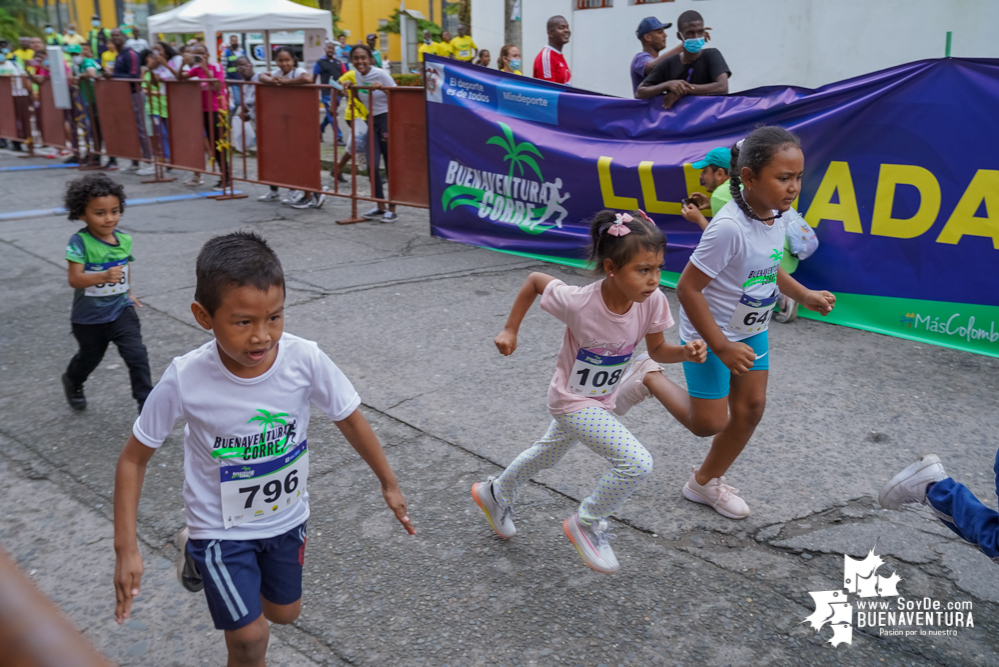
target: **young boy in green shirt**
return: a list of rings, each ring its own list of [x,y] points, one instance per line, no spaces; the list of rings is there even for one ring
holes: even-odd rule
[[[124,188],[104,174],[96,173],[72,181],[68,186],[64,201],[69,220],[82,220],[86,226],[72,235],[66,249],[69,285],[75,289],[71,318],[73,333],[80,347],[61,379],[67,399],[72,409],[83,410],[86,406],[83,385],[90,373],[98,366],[111,342],[116,345],[129,370],[133,398],[137,401],[139,412],[152,389],[150,370],[146,348],[142,342],[139,319],[133,306],[142,306],[130,293],[130,262],[134,261],[131,237],[116,229],[124,209],[125,199]]]

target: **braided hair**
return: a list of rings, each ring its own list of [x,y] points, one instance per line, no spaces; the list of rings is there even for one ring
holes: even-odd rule
[[[776,126],[759,126],[748,135],[731,147],[731,158],[729,186],[733,199],[741,210],[748,218],[763,222],[780,218],[782,213],[766,218],[759,217],[746,202],[742,191],[741,168],[749,168],[754,175],[759,174],[760,170],[772,161],[775,155],[789,146],[801,149],[799,136],[783,128]]]
[[[598,275],[605,273],[604,262],[609,258],[616,269],[624,267],[641,251],[650,251],[657,254],[666,252],[666,235],[641,211],[631,211],[632,221],[622,223],[631,231],[625,236],[615,236],[607,232],[617,219],[618,211],[604,209],[596,214],[589,222],[591,241],[588,258],[594,265],[593,270]]]

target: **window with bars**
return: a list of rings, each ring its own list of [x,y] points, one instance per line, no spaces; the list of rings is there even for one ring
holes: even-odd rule
[[[667,2],[672,2],[675,0],[634,0],[634,4],[638,5],[642,5],[655,4]]]
[[[602,8],[613,7],[613,0],[577,0],[576,5],[576,9],[585,9]]]
[[[383,30],[384,26],[387,25],[388,21],[387,19],[379,19],[379,50],[383,52],[387,52],[389,48],[388,33]]]

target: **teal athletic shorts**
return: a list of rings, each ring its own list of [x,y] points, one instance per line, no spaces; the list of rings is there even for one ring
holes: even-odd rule
[[[717,356],[709,349],[704,364],[683,361],[683,367],[689,395],[696,398],[705,399],[717,399],[726,397],[729,393],[731,372]],[[769,369],[769,348],[767,330],[737,342],[746,343],[753,348],[757,356],[751,371],[761,371]]]

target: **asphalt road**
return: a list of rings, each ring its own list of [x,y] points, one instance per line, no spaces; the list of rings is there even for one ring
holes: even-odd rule
[[[769,400],[763,423],[727,477],[753,509],[751,517],[737,523],[683,499],[679,491],[709,443],[686,432],[658,405],[642,404],[625,421],[655,457],[655,471],[614,522],[621,573],[610,578],[585,569],[559,526],[607,466],[582,446],[523,490],[514,540],[497,539],[468,494],[471,483],[496,473],[546,430],[545,395],[563,327],[537,308],[525,320],[517,353],[505,359],[491,345],[524,278],[531,270],[544,270],[576,285],[591,279],[576,271],[431,238],[426,211],[401,208],[399,222],[337,226],[348,206],[333,200],[315,212],[256,202],[252,185],[247,199],[219,203],[201,198],[128,207],[120,227],[134,237],[133,283],[155,380],[175,357],[209,339],[191,317],[195,255],[209,237],[236,229],[256,229],[277,249],[288,278],[286,330],[316,341],[350,377],[401,481],[418,534],[408,538],[383,505],[376,480],[323,414],[313,416],[311,506],[302,617],[294,626],[272,628],[271,665],[597,665],[750,664],[999,665],[999,575],[989,559],[957,539],[922,508],[888,513],[875,506],[879,487],[920,453],[938,453],[950,473],[995,508],[993,463],[999,442],[999,360],[810,321],[773,325]],[[141,501],[139,533],[146,563],[143,595],[125,627],[113,622],[111,499],[115,461],[135,419],[126,369],[113,349],[87,383],[88,409],[76,414],[66,405],[58,379],[74,351],[63,248],[79,224],[37,210],[55,208],[74,170],[7,171],[11,167],[47,164],[0,152],[0,311],[0,544],[96,646],[122,665],[219,665],[226,651],[201,595],[186,593],[176,581],[174,537],[183,524],[182,425],[152,458]],[[843,587],[844,554],[864,557],[877,544],[882,576],[897,572],[901,597],[971,602],[975,627],[941,635],[890,636],[856,623],[851,644],[830,646],[831,627],[816,631],[802,621],[815,610],[809,593]],[[190,192],[177,183],[148,185],[121,174],[131,200]],[[682,383],[679,367],[666,373]]]

